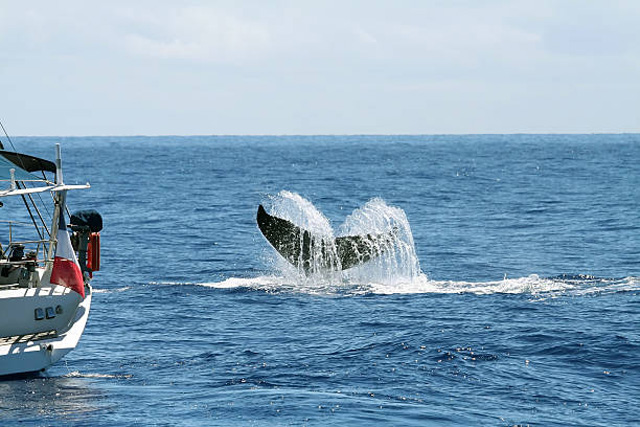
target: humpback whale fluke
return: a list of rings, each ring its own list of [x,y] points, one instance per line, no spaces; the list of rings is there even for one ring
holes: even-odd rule
[[[263,206],[259,204],[257,214],[257,223],[260,230],[269,243],[274,247],[279,254],[296,267],[301,268],[307,273],[313,272],[314,267],[328,270],[347,269],[366,262],[383,253],[385,249],[391,245],[395,236],[396,229],[387,233],[337,237],[331,240],[318,236],[314,236],[311,232],[300,227],[287,220],[273,216],[267,213]],[[331,255],[332,251],[336,254],[339,265]]]

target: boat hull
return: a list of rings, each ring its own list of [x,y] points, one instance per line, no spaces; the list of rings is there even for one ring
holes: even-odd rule
[[[81,295],[66,287],[53,284],[47,284],[36,288],[20,288],[1,290],[0,295],[0,338],[27,335],[52,331],[59,333],[66,331],[74,318],[76,310],[82,300]]]
[[[87,323],[90,309],[92,296],[91,287],[87,285],[85,289],[86,294],[84,299],[78,304],[68,328],[60,332],[53,331],[5,338],[0,345],[0,376],[20,374],[42,371],[58,361],[77,346]]]

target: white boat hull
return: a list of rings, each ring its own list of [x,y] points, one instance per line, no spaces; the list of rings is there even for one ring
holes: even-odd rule
[[[0,337],[8,337],[28,335],[55,330],[59,333],[67,330],[74,319],[77,308],[82,300],[82,296],[66,287],[53,284],[48,284],[35,288],[25,288],[5,289],[0,292]],[[37,309],[42,310],[43,318],[39,318],[34,314]]]
[[[86,325],[89,314],[92,294],[90,285],[85,287],[86,296],[79,304],[70,323],[69,328],[56,334],[43,334],[25,335],[15,338],[12,342],[0,341],[0,376],[37,372],[42,371],[58,361],[77,346]]]

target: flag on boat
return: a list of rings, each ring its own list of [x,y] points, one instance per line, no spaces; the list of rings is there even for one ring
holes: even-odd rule
[[[78,293],[84,298],[84,282],[81,270],[71,243],[69,234],[64,216],[64,203],[63,203],[60,214],[59,228],[57,234],[57,243],[53,267],[51,275],[51,283],[67,287]],[[63,201],[66,197],[62,196]]]

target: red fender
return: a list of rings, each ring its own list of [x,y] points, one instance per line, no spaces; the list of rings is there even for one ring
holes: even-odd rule
[[[90,234],[88,247],[87,250],[87,267],[92,271],[100,271],[100,232],[94,232]]]

